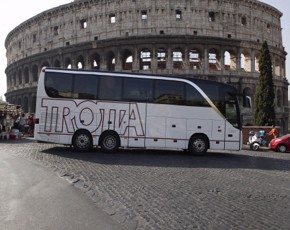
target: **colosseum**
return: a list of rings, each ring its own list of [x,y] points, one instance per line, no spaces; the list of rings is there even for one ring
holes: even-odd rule
[[[7,36],[5,42],[7,53],[7,66],[6,70],[7,84],[6,100],[11,103],[21,105],[25,112],[35,112],[37,82],[39,72],[43,66],[70,68],[122,71],[127,71],[158,74],[169,74],[208,79],[232,84],[242,93],[254,97],[256,85],[258,84],[259,70],[258,63],[262,41],[267,41],[272,58],[275,93],[276,113],[276,122],[284,132],[288,130],[288,82],[286,78],[285,68],[286,52],[282,44],[281,19],[282,13],[274,7],[256,0],[144,0],[74,0],[73,2],[50,9],[36,15],[25,21],[11,31]],[[242,113],[244,125],[253,125],[253,109],[243,109]]]

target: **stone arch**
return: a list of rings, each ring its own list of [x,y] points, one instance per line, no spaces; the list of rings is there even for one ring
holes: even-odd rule
[[[97,53],[93,53],[91,56],[90,61],[91,65],[91,69],[100,70],[101,60],[101,58],[99,54]]]
[[[133,68],[133,54],[129,49],[125,49],[121,51],[121,55],[122,69],[125,70],[132,70]]]
[[[218,49],[212,48],[210,50],[209,48],[208,54],[208,58],[209,70],[221,70],[220,60],[218,51],[216,50]]]
[[[59,67],[57,68],[61,67],[61,63],[60,60],[56,59],[55,61],[54,59],[53,66],[55,67]]]
[[[277,107],[281,107],[283,103],[282,93],[280,89],[277,90],[277,95],[276,99]]]
[[[157,49],[157,69],[166,69],[167,53],[165,48],[161,47]]]
[[[17,105],[20,105],[23,109],[22,101],[21,97],[18,97],[17,100]]]
[[[237,68],[237,60],[236,53],[232,50],[225,50],[224,55],[224,66],[226,70],[236,70]]]
[[[176,47],[172,49],[172,59],[173,69],[177,69],[180,70],[184,69],[184,62],[183,58],[184,54],[183,50],[179,47]]]
[[[142,48],[140,51],[140,70],[147,70],[151,69],[152,53],[148,48]]]
[[[34,95],[32,96],[31,105],[31,110],[30,111],[34,113],[36,112],[36,95]]]
[[[65,68],[70,69],[72,68],[72,60],[68,57],[66,58],[65,59]]]
[[[79,55],[77,59],[77,68],[80,69],[85,69],[85,64],[84,57],[81,55]]]
[[[281,70],[280,72],[281,69],[280,60],[277,56],[274,61],[274,74],[277,76],[281,76]]]
[[[17,76],[18,82],[20,84],[22,84],[22,72],[19,68]]]
[[[252,96],[252,92],[251,88],[247,87],[246,86],[243,90],[243,95],[248,96],[251,98],[252,98],[253,94]],[[245,100],[244,96],[243,98],[243,106],[247,106],[247,100]]]
[[[13,84],[16,85],[17,83],[17,75],[16,70],[13,74]]]
[[[200,53],[199,49],[192,48],[191,50],[190,48],[189,55],[189,60],[190,70],[198,70],[202,68],[201,61]]]
[[[37,81],[38,79],[39,71],[38,70],[38,66],[37,65],[33,65],[32,70],[33,81]]]
[[[24,70],[24,83],[29,83],[29,71],[28,67],[25,67]]]
[[[50,67],[50,65],[48,61],[44,61],[41,66],[41,70],[43,67]]]
[[[112,71],[116,70],[115,69],[115,61],[116,63],[115,55],[113,51],[109,51],[106,55],[107,65],[107,70]]]
[[[259,72],[259,67],[260,53],[258,52],[256,52],[254,58],[254,70],[255,72]]]
[[[249,51],[245,50],[244,49],[241,53],[240,58],[241,62],[240,60],[240,68],[245,71],[247,72],[251,72],[251,56]]]
[[[23,108],[24,112],[29,112],[29,101],[27,96],[24,96],[23,101]]]

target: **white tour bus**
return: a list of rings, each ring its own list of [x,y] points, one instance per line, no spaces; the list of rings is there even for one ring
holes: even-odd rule
[[[119,147],[128,148],[135,148],[182,149],[198,155],[204,154],[208,149],[221,150],[240,150],[242,146],[242,136],[239,104],[236,89],[232,86],[214,81],[176,77],[128,73],[50,68],[43,68],[40,74],[37,92],[35,139],[42,142],[49,142],[73,146],[77,151],[89,151],[95,146],[99,146],[103,152],[115,152]]]

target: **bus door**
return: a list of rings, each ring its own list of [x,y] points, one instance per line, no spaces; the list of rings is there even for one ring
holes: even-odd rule
[[[228,101],[226,104],[226,120],[227,118],[226,127],[225,144],[225,148],[229,150],[240,150],[241,136],[241,132],[238,126],[239,121],[238,120],[238,115],[236,105],[232,101]]]
[[[224,120],[213,120],[212,136],[211,147],[213,149],[225,149],[225,136],[226,130],[225,132],[226,127],[225,122]]]
[[[233,126],[229,123],[227,121],[226,126],[226,133],[225,148],[229,150],[240,150],[240,143],[241,133],[239,129]]]
[[[133,102],[129,104],[128,125],[128,146],[131,147],[145,147],[145,132],[146,116],[147,104],[145,103],[133,103]]]

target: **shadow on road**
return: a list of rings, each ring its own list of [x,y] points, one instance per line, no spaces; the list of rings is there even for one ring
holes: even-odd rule
[[[68,158],[80,160],[98,164],[143,166],[156,167],[171,167],[194,168],[217,168],[230,169],[234,168],[251,169],[271,170],[290,171],[290,154],[288,159],[282,159],[279,157],[279,153],[272,152],[267,150],[262,150],[258,152],[243,151],[239,152],[221,152],[213,151],[209,152],[204,156],[193,156],[183,151],[157,150],[120,150],[116,153],[103,153],[98,150],[85,153],[80,153],[75,151],[69,147],[64,147],[55,147],[41,151],[46,154],[52,154],[64,158]]]

